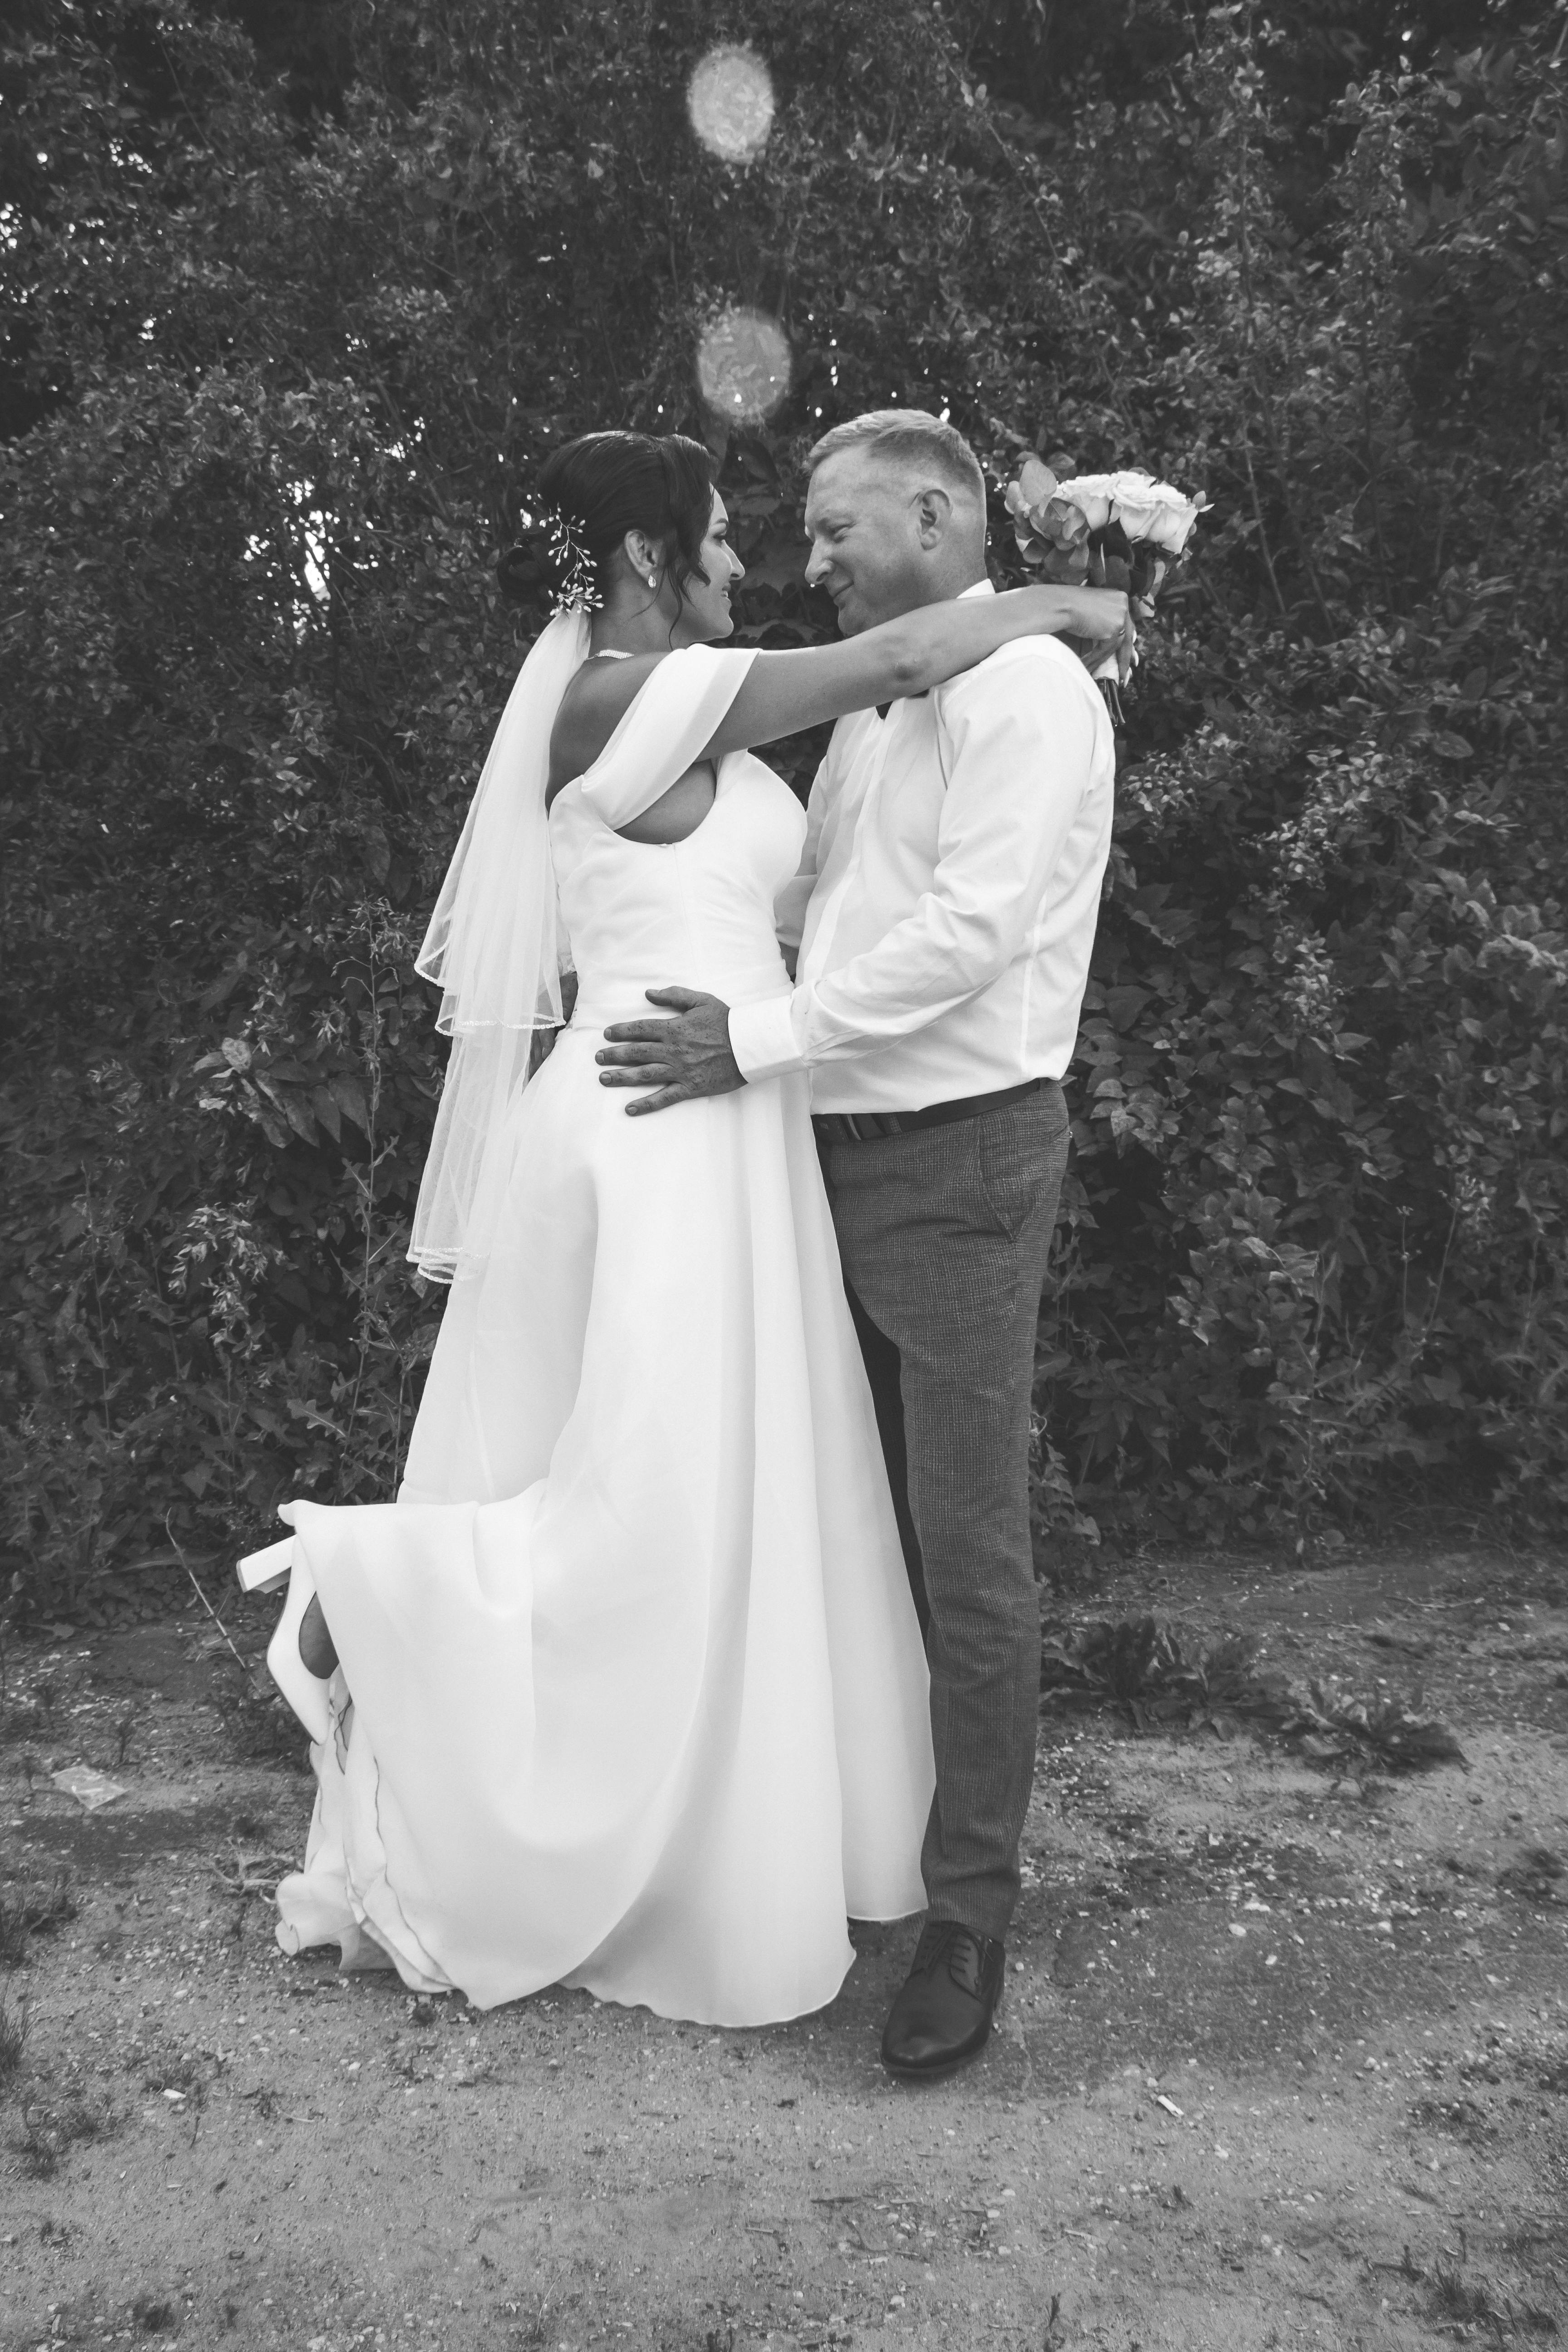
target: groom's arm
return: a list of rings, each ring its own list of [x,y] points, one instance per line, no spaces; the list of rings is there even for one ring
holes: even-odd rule
[[[939,719],[951,751],[933,881],[910,915],[852,962],[784,997],[736,1007],[729,1013],[729,1045],[740,1073],[752,1080],[857,1056],[908,1036],[990,984],[1017,954],[1037,915],[1090,779],[1103,723],[1093,686],[1021,648],[1011,649],[940,688]]]
[[[735,1090],[747,1081],[730,1047],[730,1006],[702,992],[673,987],[648,992],[650,1002],[666,1009],[666,1018],[614,1024],[605,1030],[606,1044],[597,1054],[602,1084],[644,1089],[626,1107],[629,1115],[642,1115],[692,1098]],[[823,832],[836,782],[835,752],[840,732],[837,729],[814,780],[807,808],[807,832],[800,866],[774,901],[775,930],[793,982],[810,897],[817,878]]]

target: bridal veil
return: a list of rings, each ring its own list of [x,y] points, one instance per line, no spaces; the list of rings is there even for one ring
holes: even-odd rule
[[[488,1243],[476,1220],[486,1149],[520,1080],[525,1078],[535,1032],[563,1023],[561,976],[569,961],[550,850],[546,801],[552,729],[566,689],[589,653],[590,622],[585,611],[563,610],[545,627],[523,664],[503,712],[416,961],[416,971],[443,990],[437,1026],[453,1044],[413,1223],[408,1256],[426,1276],[447,1282],[482,1265]]]

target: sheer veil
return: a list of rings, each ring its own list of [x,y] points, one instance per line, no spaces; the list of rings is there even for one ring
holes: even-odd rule
[[[514,1090],[525,1077],[535,1031],[563,1024],[561,974],[569,961],[549,843],[546,802],[551,732],[563,696],[589,651],[589,616],[575,608],[557,614],[531,649],[508,699],[416,961],[417,971],[443,990],[437,1028],[451,1037],[451,1053],[413,1223],[409,1257],[424,1275],[444,1282],[479,1269],[488,1254],[486,1165]]]

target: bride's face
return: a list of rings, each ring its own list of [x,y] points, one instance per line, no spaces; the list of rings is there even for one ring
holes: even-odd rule
[[[722,500],[715,490],[707,531],[700,549],[700,567],[707,575],[706,583],[694,572],[684,583],[679,635],[685,643],[708,643],[731,635],[734,625],[731,610],[731,591],[744,576],[744,568],[728,539],[729,519]]]

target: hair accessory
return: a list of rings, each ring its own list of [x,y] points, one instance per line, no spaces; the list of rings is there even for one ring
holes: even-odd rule
[[[562,581],[552,604],[552,613],[596,611],[603,608],[603,599],[595,583],[594,562],[584,543],[586,527],[580,519],[558,508],[545,508],[539,518],[547,535],[551,559]]]

